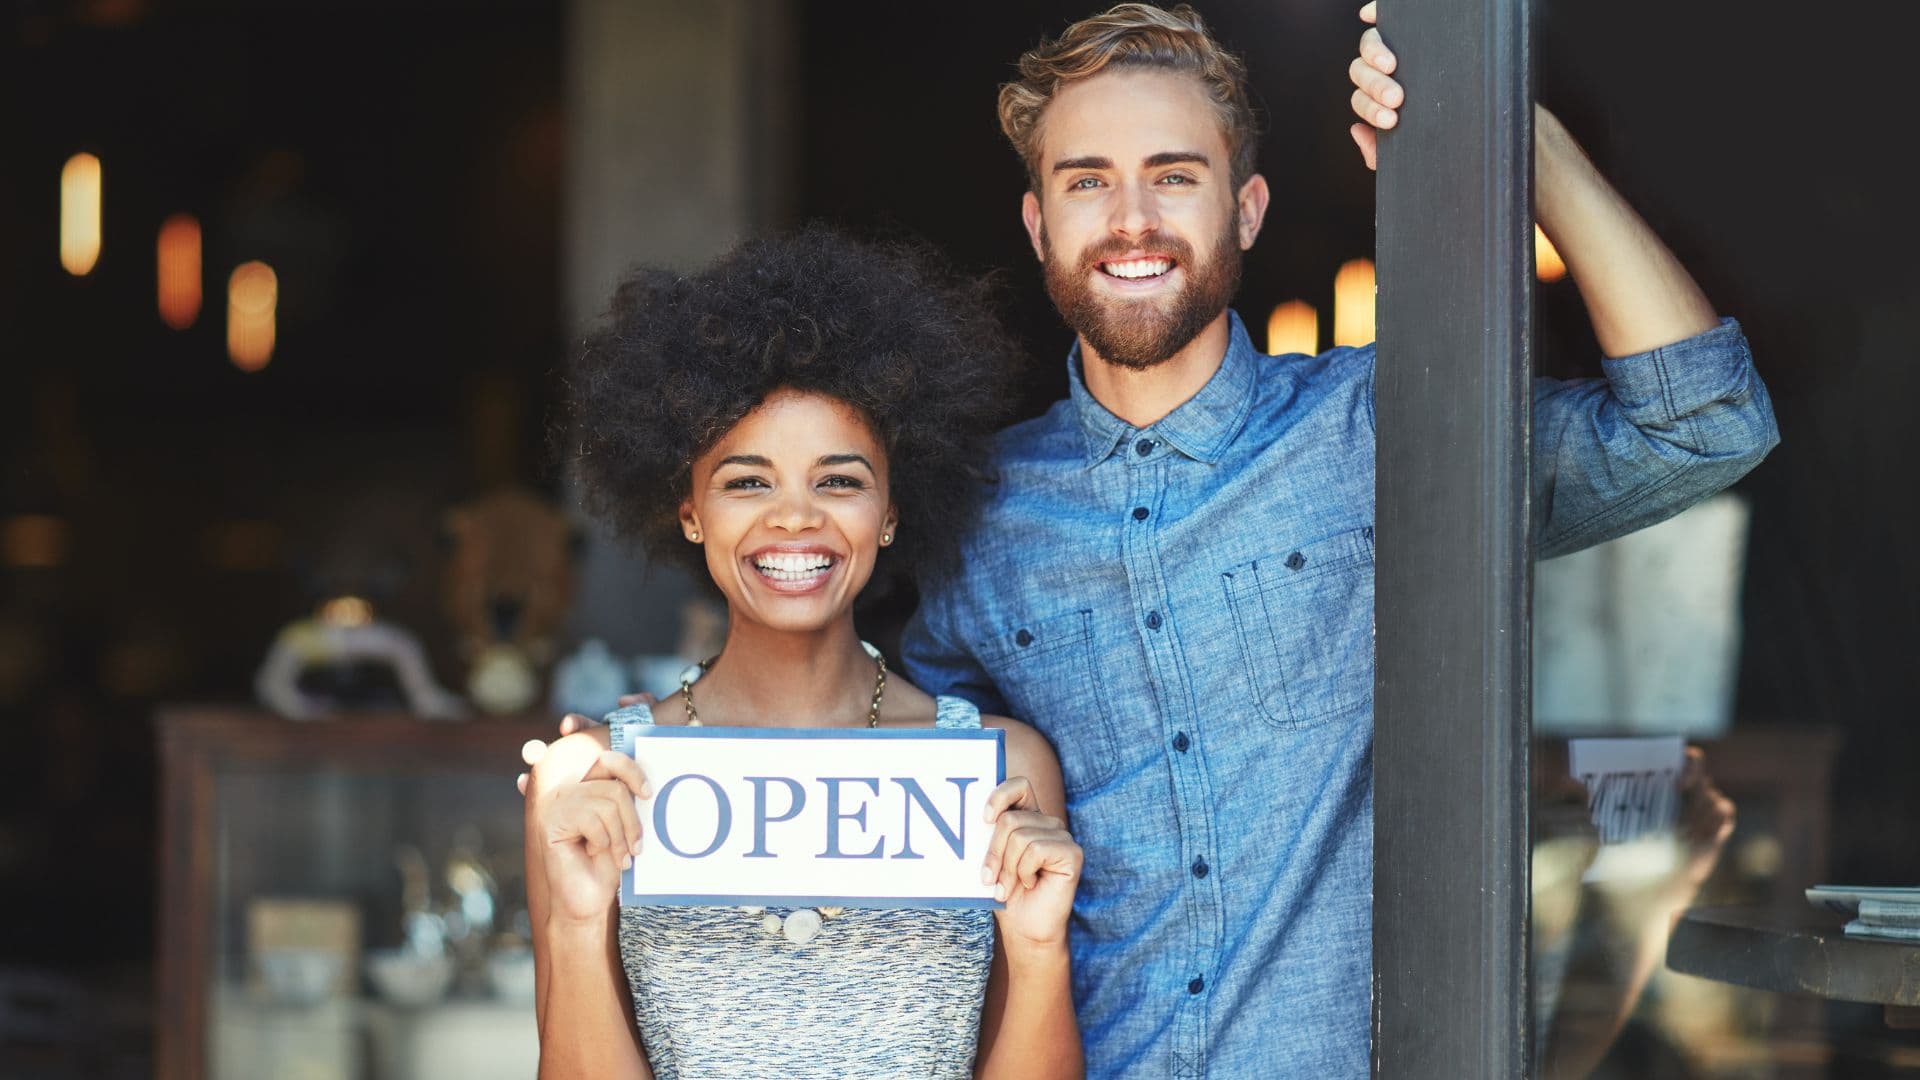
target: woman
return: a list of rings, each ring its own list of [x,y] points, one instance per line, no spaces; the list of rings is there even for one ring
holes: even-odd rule
[[[1005,910],[618,907],[619,873],[644,842],[632,800],[651,793],[634,760],[609,750],[605,727],[561,739],[536,764],[527,787],[527,871],[535,935],[542,1077],[834,1076],[1079,1076],[1082,1056],[1069,993],[1066,926],[1082,855],[1065,827],[1060,767],[1043,737],[1019,721],[982,715],[959,698],[933,698],[894,675],[854,631],[853,602],[880,569],[937,573],[973,514],[1013,349],[984,306],[980,284],[949,280],[908,249],[869,247],[817,228],[790,237],[747,243],[695,276],[644,270],[620,288],[608,326],[588,343],[568,389],[579,475],[591,509],[655,556],[695,560],[726,599],[730,622],[723,650],[667,700],[614,713],[613,722],[899,729],[986,726],[1004,729],[1009,778],[987,801],[995,832],[982,881],[994,883]]]

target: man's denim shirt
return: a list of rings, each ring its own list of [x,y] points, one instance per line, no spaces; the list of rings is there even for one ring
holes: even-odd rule
[[[1236,315],[1223,365],[1198,394],[1148,428],[1134,429],[1091,398],[1070,355],[1070,397],[999,437],[999,486],[954,578],[928,590],[903,644],[909,676],[931,694],[955,694],[1038,727],[1058,748],[1072,828],[1087,855],[1071,928],[1074,993],[1091,1076],[1365,1076],[1369,1064],[1375,444],[1373,346],[1270,358],[1255,351]],[[1731,322],[1650,353],[1605,362],[1606,378],[1534,385],[1533,526],[1539,556],[1562,554],[1653,524],[1722,489],[1751,469],[1779,439],[1770,406],[1739,327]]]

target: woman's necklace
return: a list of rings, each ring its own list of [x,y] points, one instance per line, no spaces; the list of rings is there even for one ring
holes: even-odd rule
[[[863,641],[862,646],[877,664],[877,676],[867,722],[868,728],[877,728],[878,716],[886,683],[887,670],[884,658],[873,646]],[[691,671],[683,673],[681,679],[681,691],[686,717],[685,726],[704,726],[698,718],[691,694],[691,685],[695,678],[709,671],[718,658],[718,654],[697,664],[698,674]]]
[[[804,945],[818,935],[825,920],[841,915],[845,910],[839,907],[798,908],[784,918],[759,906],[741,908],[750,915],[760,915],[763,929],[769,933],[780,933],[796,945]],[[879,712],[885,688],[887,670],[884,658],[874,646],[863,641],[862,646],[877,665],[877,676],[867,721],[868,728],[877,728]],[[681,691],[687,726],[701,726],[691,694],[692,681],[710,670],[713,663],[718,659],[717,655],[698,664],[697,670],[684,673],[681,679]]]

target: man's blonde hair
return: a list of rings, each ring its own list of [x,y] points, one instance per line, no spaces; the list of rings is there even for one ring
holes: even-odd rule
[[[1185,3],[1168,10],[1144,3],[1124,3],[1071,25],[1057,40],[1044,40],[1018,60],[1020,78],[999,88],[998,110],[1002,130],[1026,165],[1031,188],[1041,191],[1040,152],[1044,112],[1062,86],[1090,78],[1110,68],[1158,70],[1189,74],[1200,79],[1215,106],[1230,151],[1232,184],[1236,192],[1256,171],[1258,124],[1248,98],[1244,63],[1214,40],[1200,15]]]

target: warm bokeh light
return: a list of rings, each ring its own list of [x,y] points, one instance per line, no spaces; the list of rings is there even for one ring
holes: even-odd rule
[[[267,264],[253,260],[234,269],[229,281],[228,325],[227,336],[229,355],[236,367],[248,372],[258,371],[266,366],[272,357],[275,341],[278,288],[276,275]]]
[[[354,627],[365,626],[373,622],[373,607],[367,600],[356,596],[347,595],[329,599],[321,606],[320,619],[329,625],[341,627]]]
[[[190,214],[180,213],[168,217],[159,230],[157,245],[157,304],[162,320],[172,329],[185,330],[196,321],[202,305],[202,241],[199,221]]]
[[[1355,259],[1344,263],[1337,272],[1334,285],[1333,344],[1337,346],[1358,346],[1372,342],[1376,335],[1375,306],[1375,266],[1369,259]]]
[[[101,211],[102,170],[100,159],[89,153],[79,153],[68,159],[61,172],[60,235],[60,257],[63,267],[74,276],[83,276],[91,272],[98,260],[102,242]]]
[[[1269,317],[1267,340],[1267,352],[1271,355],[1282,355],[1292,353],[1314,354],[1318,352],[1319,328],[1318,314],[1315,308],[1301,300],[1290,300],[1275,307]]]
[[[66,562],[68,530],[66,522],[58,517],[41,514],[23,514],[8,518],[0,528],[0,561],[10,567],[28,569],[52,569]]]
[[[1567,268],[1562,258],[1542,229],[1536,224],[1534,237],[1536,268],[1538,280],[1548,283],[1559,281],[1566,276]]]

